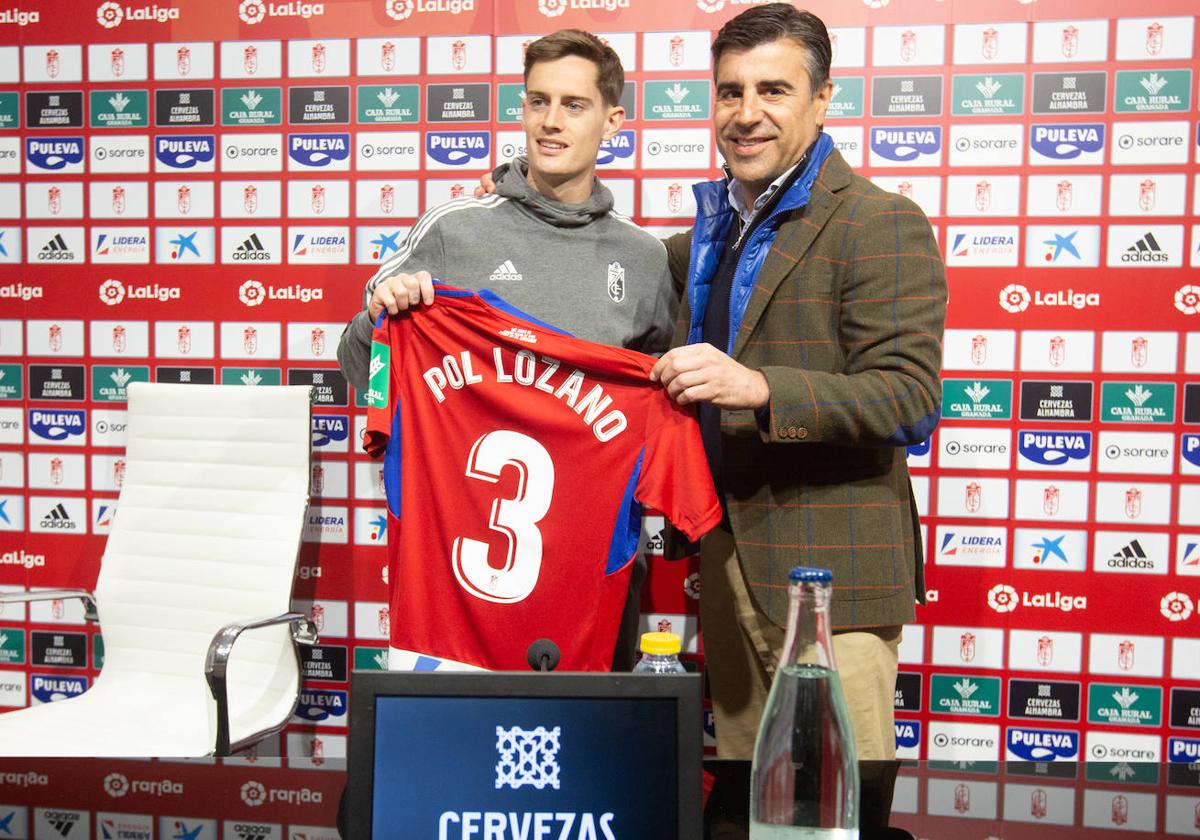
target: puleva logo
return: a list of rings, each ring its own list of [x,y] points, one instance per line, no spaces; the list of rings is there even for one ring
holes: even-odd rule
[[[76,696],[85,693],[87,686],[87,681],[85,677],[34,674],[31,679],[30,692],[35,699],[43,703],[48,703]]]
[[[608,140],[603,141],[600,145],[596,163],[600,166],[612,165],[619,160],[632,162],[636,146],[636,136],[633,130],[622,130]]]
[[[871,132],[871,148],[877,154],[886,159],[901,162],[912,161],[922,156],[935,154],[940,151],[942,140],[942,128],[933,126],[915,127],[873,128]]]
[[[347,692],[343,691],[307,689],[301,692],[296,712],[297,716],[306,721],[324,721],[334,718],[344,718],[347,712]]]
[[[32,433],[42,439],[56,442],[65,440],[71,437],[84,435],[86,428],[86,415],[84,410],[48,410],[30,409],[29,414],[29,427]]]
[[[1057,160],[1071,160],[1085,153],[1092,154],[1100,152],[1104,148],[1105,124],[1068,124],[1058,125],[1036,124],[1031,127],[1030,145],[1035,152],[1044,157]]]
[[[1026,459],[1045,466],[1058,466],[1073,460],[1085,460],[1090,456],[1092,441],[1091,432],[1039,432],[1021,430],[1018,439],[1019,452]]]
[[[350,153],[350,137],[348,133],[336,134],[289,134],[288,139],[289,156],[301,166],[316,168],[327,167],[334,163],[348,160]]]
[[[1200,762],[1200,739],[1193,738],[1173,737],[1169,739],[1168,756],[1168,761],[1174,763],[1193,763]]]
[[[1078,756],[1079,738],[1078,733],[1070,731],[1031,729],[1013,727],[1008,729],[1007,750],[1023,760],[1037,761],[1069,760]]]
[[[347,440],[349,433],[349,419],[347,415],[313,415],[311,428],[312,436],[312,446],[316,448],[326,447],[336,442],[341,442]]]
[[[82,137],[58,137],[41,139],[26,138],[26,155],[30,164],[40,169],[52,171],[63,169],[69,165],[76,165],[81,163],[84,157],[84,143]]]
[[[156,136],[155,149],[156,158],[165,166],[176,169],[190,169],[199,164],[206,164],[213,161],[216,147],[214,135],[192,135]]]
[[[426,136],[426,150],[428,155],[436,161],[445,165],[462,166],[469,164],[473,160],[486,160],[490,152],[490,134],[486,132],[429,132]]]
[[[561,727],[546,728],[542,726],[527,730],[515,726],[510,728],[495,726],[497,756],[495,786],[497,790],[506,787],[516,789],[528,785],[540,790],[549,787],[560,789],[559,768],[557,757],[560,747]]]
[[[896,744],[897,748],[915,748],[920,744],[921,723],[918,721],[907,721],[895,720],[894,725]]]

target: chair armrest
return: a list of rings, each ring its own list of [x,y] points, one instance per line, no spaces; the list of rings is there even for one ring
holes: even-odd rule
[[[217,706],[217,731],[215,755],[226,756],[237,750],[286,725],[286,721],[274,729],[264,731],[231,745],[227,688],[227,667],[234,643],[243,632],[281,624],[289,624],[298,668],[300,664],[298,644],[315,645],[319,639],[316,627],[304,613],[290,612],[273,617],[227,624],[215,634],[209,646],[205,662],[205,676]]]
[[[8,592],[0,594],[0,604],[37,602],[51,600],[81,599],[84,605],[86,621],[98,621],[98,612],[93,594],[84,589],[63,589],[61,590],[44,590],[29,592]]]

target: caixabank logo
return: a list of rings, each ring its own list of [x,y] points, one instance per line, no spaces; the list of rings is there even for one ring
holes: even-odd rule
[[[85,153],[83,137],[55,137],[53,138],[27,138],[25,142],[27,162],[33,171],[76,173],[82,172]]]
[[[351,148],[349,133],[337,133],[325,134],[305,133],[305,134],[288,134],[289,169],[297,170],[317,169],[343,171],[348,170]]]
[[[171,135],[155,137],[155,154],[157,171],[176,171],[180,170],[213,171],[216,148],[215,135]]]
[[[1006,745],[1007,758],[1011,760],[1034,761],[1066,761],[1077,760],[1080,743],[1079,733],[1074,731],[1017,727],[1011,727],[1007,730]]]

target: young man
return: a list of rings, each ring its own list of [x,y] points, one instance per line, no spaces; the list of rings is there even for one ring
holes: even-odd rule
[[[726,520],[701,541],[701,621],[720,756],[749,758],[783,640],[789,568],[798,565],[832,568],[835,655],[861,760],[894,757],[893,698],[901,626],[914,618],[914,597],[923,596],[921,534],[907,470],[905,445],[926,440],[939,419],[941,346],[947,293],[944,267],[928,221],[915,204],[853,173],[822,128],[831,93],[831,43],[821,19],[784,3],[752,7],[726,23],[711,46],[716,86],[715,130],[731,178],[695,186],[698,214],[693,230],[668,241],[671,269],[687,283],[674,344],[651,372],[681,404],[699,402],[701,431]]]
[[[585,340],[657,354],[668,347],[678,303],[671,285],[663,243],[614,211],[612,194],[595,179],[595,162],[601,142],[617,134],[625,115],[619,101],[625,82],[617,53],[591,34],[576,30],[561,30],[531,43],[525,55],[525,97],[522,116],[529,156],[497,168],[495,195],[457,200],[432,209],[419,219],[398,254],[381,266],[367,284],[364,309],[351,320],[339,341],[338,360],[348,380],[361,391],[367,384],[372,324],[382,310],[394,314],[435,298],[431,277],[468,289],[490,288],[518,309]],[[626,670],[632,665],[637,633],[638,593],[646,568],[641,560],[631,576],[631,589],[614,658],[614,668]]]

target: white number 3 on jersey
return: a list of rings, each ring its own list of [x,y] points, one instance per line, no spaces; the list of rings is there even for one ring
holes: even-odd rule
[[[496,484],[505,465],[518,469],[519,479],[516,497],[511,499],[494,499],[488,527],[507,536],[507,556],[502,568],[494,568],[488,561],[489,544],[466,537],[456,537],[453,546],[453,569],[458,582],[473,596],[495,603],[516,603],[528,597],[537,585],[542,559],[542,536],[537,524],[548,511],[554,488],[554,465],[549,453],[537,440],[515,431],[497,430],[482,436],[473,444],[465,471],[468,477]]]

